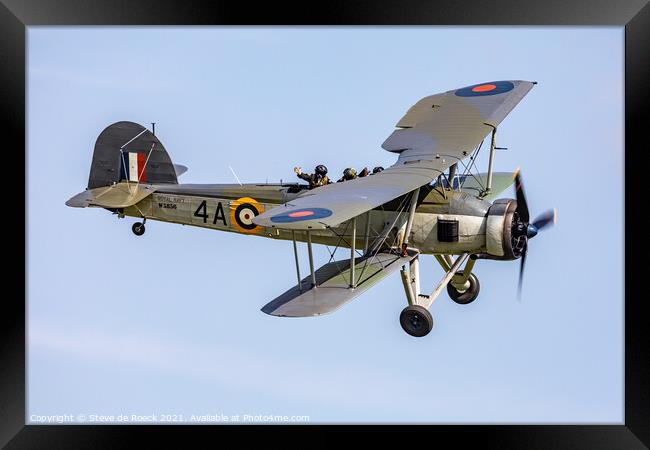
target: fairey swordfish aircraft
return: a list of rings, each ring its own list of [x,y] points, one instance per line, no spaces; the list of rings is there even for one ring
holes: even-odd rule
[[[238,233],[292,241],[298,283],[261,308],[263,312],[274,316],[295,317],[314,316],[332,312],[364,292],[395,271],[399,271],[408,303],[400,315],[400,324],[408,334],[418,337],[426,336],[434,326],[429,307],[445,288],[452,300],[459,304],[471,304],[479,295],[479,279],[471,272],[478,259],[521,260],[520,287],[529,240],[543,228],[555,222],[555,210],[549,210],[531,222],[520,173],[493,173],[496,131],[499,124],[532,88],[536,82],[513,80],[482,83],[425,97],[412,106],[400,120],[381,147],[398,155],[395,164],[376,174],[313,188],[301,183],[257,184],[178,184],[178,177],[188,169],[173,163],[164,147],[151,131],[133,122],[117,122],[105,128],[96,141],[87,189],[65,202],[72,207],[102,207],[122,218],[128,216],[143,220],[132,225],[132,231],[139,236],[144,233],[146,220],[156,220]],[[445,273],[429,295],[422,294],[419,272],[419,256],[433,254]],[[473,173],[484,139],[491,133],[487,173]],[[318,269],[314,268],[312,247],[313,243],[327,245],[331,256],[329,262]],[[301,278],[297,242],[306,242],[310,274]],[[514,182],[516,199],[497,197]],[[337,249],[345,248],[345,258],[335,259]]]

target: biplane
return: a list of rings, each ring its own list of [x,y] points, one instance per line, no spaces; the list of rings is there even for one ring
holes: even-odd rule
[[[476,300],[481,286],[473,270],[477,260],[520,260],[520,288],[529,240],[555,221],[555,210],[550,210],[531,221],[520,173],[493,172],[497,126],[537,83],[515,80],[482,83],[424,97],[408,110],[381,147],[396,154],[397,162],[380,173],[311,189],[302,183],[216,184],[184,184],[177,180],[188,168],[173,163],[154,131],[129,121],[116,122],[102,131],[95,144],[87,189],[65,202],[70,207],[101,207],[123,218],[127,216],[140,219],[132,225],[133,234],[144,235],[146,221],[155,220],[288,241],[292,241],[297,283],[262,307],[262,311],[273,316],[294,317],[316,316],[333,312],[392,274],[399,271],[407,303],[399,318],[402,327],[410,336],[423,337],[431,331],[434,323],[429,308],[444,289],[455,303],[466,305]],[[429,294],[422,293],[418,259],[423,255],[434,255],[444,274]],[[491,133],[487,172],[476,173],[476,158]],[[320,268],[314,268],[313,244],[327,245],[330,260]],[[301,276],[297,242],[306,243],[309,273]],[[515,182],[516,199],[498,197]],[[345,254],[337,258],[338,249]]]

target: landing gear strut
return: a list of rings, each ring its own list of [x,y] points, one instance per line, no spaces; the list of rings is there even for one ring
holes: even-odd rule
[[[145,224],[146,220],[145,218],[143,222],[137,222],[132,225],[132,229],[133,233],[137,236],[142,236],[145,232]]]
[[[432,330],[434,322],[429,310],[430,306],[446,287],[451,299],[460,304],[468,304],[476,299],[480,288],[477,277],[471,272],[475,260],[469,260],[465,266],[464,270],[460,270],[462,264],[468,260],[469,254],[464,252],[453,261],[450,256],[435,255],[445,271],[444,275],[430,295],[424,295],[420,293],[419,273],[419,265],[417,255],[410,261],[410,270],[407,274],[406,265],[402,266],[402,280],[409,305],[400,313],[400,323],[403,329],[410,335],[416,337],[424,337]]]

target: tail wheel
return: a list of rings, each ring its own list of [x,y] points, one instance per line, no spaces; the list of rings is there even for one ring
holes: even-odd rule
[[[400,323],[405,332],[414,337],[422,337],[427,335],[432,330],[434,322],[430,313],[427,309],[420,305],[409,305],[400,313]]]
[[[469,286],[466,290],[461,292],[454,287],[451,282],[447,284],[447,290],[449,295],[452,300],[458,304],[464,305],[473,302],[478,296],[480,290],[480,286],[478,278],[472,273],[468,277]],[[458,274],[462,274],[463,272],[459,270]]]
[[[133,233],[137,236],[142,236],[145,232],[145,226],[144,224],[140,222],[137,222],[132,225],[132,229]]]

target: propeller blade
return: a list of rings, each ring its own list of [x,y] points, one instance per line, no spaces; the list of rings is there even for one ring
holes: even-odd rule
[[[514,175],[518,220],[513,226],[513,243],[516,243],[519,249],[520,239],[524,239],[523,244],[519,258],[520,260],[520,266],[517,295],[519,301],[521,301],[524,271],[528,248],[528,240],[536,236],[540,230],[555,223],[557,214],[555,209],[546,211],[540,215],[531,223],[530,221],[529,211],[523,185],[523,181],[518,168],[517,168]]]
[[[523,250],[522,254],[520,258],[520,267],[518,285],[518,289],[517,293],[518,301],[520,301],[521,303],[522,293],[523,277],[527,252],[527,243],[526,243]]]
[[[529,212],[525,194],[523,185],[523,181],[521,177],[519,169],[516,169],[514,177],[515,181],[515,185],[517,206],[517,211],[521,219],[525,224],[529,224]]]
[[[552,209],[541,214],[536,218],[532,224],[539,230],[549,225],[555,224],[557,215],[556,213],[556,209]]]

